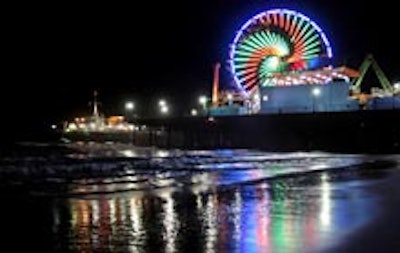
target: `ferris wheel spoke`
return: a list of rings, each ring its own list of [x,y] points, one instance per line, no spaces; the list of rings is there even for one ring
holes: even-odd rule
[[[249,37],[250,40],[254,42],[257,46],[257,49],[263,48],[266,45],[263,42],[262,38],[259,37],[259,33],[256,33]]]
[[[271,40],[271,35],[269,31],[264,31],[260,33],[263,38],[264,42],[265,40],[265,45],[268,46],[272,45]]]
[[[285,32],[289,33],[287,32],[289,32],[290,24],[290,17],[289,15],[285,15],[285,26],[284,28]]]
[[[294,16],[291,22],[290,28],[288,34],[290,37],[293,37],[294,33],[294,31],[297,21],[298,17],[296,16]]]

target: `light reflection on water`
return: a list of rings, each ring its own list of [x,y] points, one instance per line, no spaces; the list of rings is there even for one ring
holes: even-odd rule
[[[197,252],[308,252],[320,249],[341,239],[339,235],[344,232],[349,233],[365,223],[374,216],[374,199],[360,196],[367,194],[361,190],[352,188],[339,190],[347,197],[334,198],[331,193],[339,191],[332,189],[327,174],[323,173],[318,175],[320,182],[310,188],[300,185],[295,181],[288,183],[284,179],[247,186],[220,192],[195,193],[189,192],[162,192],[158,194],[103,196],[93,199],[70,199],[68,203],[71,215],[71,227],[68,233],[69,249],[84,252],[95,250],[107,250],[121,252],[185,252],[193,248]],[[57,227],[55,231],[65,233],[65,228]],[[60,219],[69,219],[65,216]]]
[[[163,152],[157,155],[156,165],[149,163],[147,167],[139,168],[129,164],[113,167],[113,163],[100,168],[104,170],[119,169],[121,173],[107,177],[82,177],[69,180],[67,190],[55,195],[44,195],[50,200],[53,215],[51,223],[54,240],[50,243],[54,251],[89,252],[318,252],[342,242],[349,235],[368,224],[379,212],[379,198],[371,192],[368,185],[380,181],[383,170],[374,170],[374,163],[363,166],[377,158],[354,155],[312,154],[269,154],[245,152],[241,157],[239,152],[204,152],[175,157],[171,166],[170,154]],[[61,188],[51,183],[51,190]],[[39,183],[49,183],[47,177]]]

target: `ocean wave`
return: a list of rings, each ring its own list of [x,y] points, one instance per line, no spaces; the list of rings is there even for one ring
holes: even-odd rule
[[[234,187],[238,185],[252,184],[284,177],[291,177],[324,171],[336,172],[340,170],[363,169],[382,167],[393,167],[400,159],[396,157],[369,156],[354,154],[336,154],[320,152],[307,152],[275,153],[243,149],[233,150],[229,149],[213,150],[161,150],[153,148],[141,148],[129,146],[96,145],[92,146],[81,146],[67,147],[70,152],[53,152],[51,156],[41,155],[31,156],[25,154],[21,156],[5,157],[0,162],[0,171],[2,188],[11,187],[22,189],[32,193],[64,195],[81,195],[105,193],[113,193],[125,191],[152,191],[162,188],[171,188],[176,191],[185,188],[193,188],[207,190],[217,187]]]

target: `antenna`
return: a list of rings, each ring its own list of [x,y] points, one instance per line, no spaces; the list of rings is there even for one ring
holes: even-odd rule
[[[97,118],[99,117],[98,106],[97,100],[98,92],[95,90],[94,89],[93,96],[94,96],[93,99],[93,117]]]

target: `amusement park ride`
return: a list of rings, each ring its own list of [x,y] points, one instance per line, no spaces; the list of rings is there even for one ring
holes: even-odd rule
[[[381,97],[394,96],[399,92],[395,88],[390,82],[374,58],[372,54],[368,54],[362,63],[359,69],[359,76],[353,79],[352,85],[351,96],[359,101],[360,105],[366,105],[370,99],[372,99],[375,97]],[[372,87],[370,93],[363,92],[361,89],[361,85],[367,72],[370,67],[372,67],[372,69],[375,73],[382,87]]]
[[[235,88],[234,90],[219,90],[219,74],[221,65],[217,62],[214,66],[211,104],[203,110],[208,116],[227,116],[257,114],[333,112],[400,108],[400,89],[392,85],[371,54],[368,54],[358,70],[344,66],[332,67],[332,60],[333,54],[331,45],[326,35],[318,25],[308,17],[299,12],[287,9],[272,9],[257,14],[243,24],[235,35],[229,51],[229,66]],[[107,119],[99,114],[97,106],[97,93],[94,94],[93,115],[89,117],[81,117],[72,122],[65,123],[64,136],[109,139],[122,136],[124,140],[131,138],[134,126],[129,124],[121,117],[112,117]],[[374,70],[382,88],[373,87],[369,93],[361,87],[370,66]]]
[[[230,69],[237,88],[235,91],[218,91],[218,72],[220,67],[217,63],[214,69],[214,77],[212,97],[212,106],[208,112],[212,115],[246,114],[284,112],[342,111],[365,109],[377,98],[386,98],[394,100],[389,104],[397,105],[400,101],[395,97],[396,91],[371,54],[366,57],[358,70],[343,66],[339,67],[332,67],[331,62],[333,55],[329,40],[320,27],[308,17],[296,11],[285,9],[274,9],[259,13],[246,22],[235,35],[229,54]],[[360,88],[369,67],[373,68],[383,88],[373,88],[371,93],[365,92]],[[232,110],[232,106],[242,110]]]

